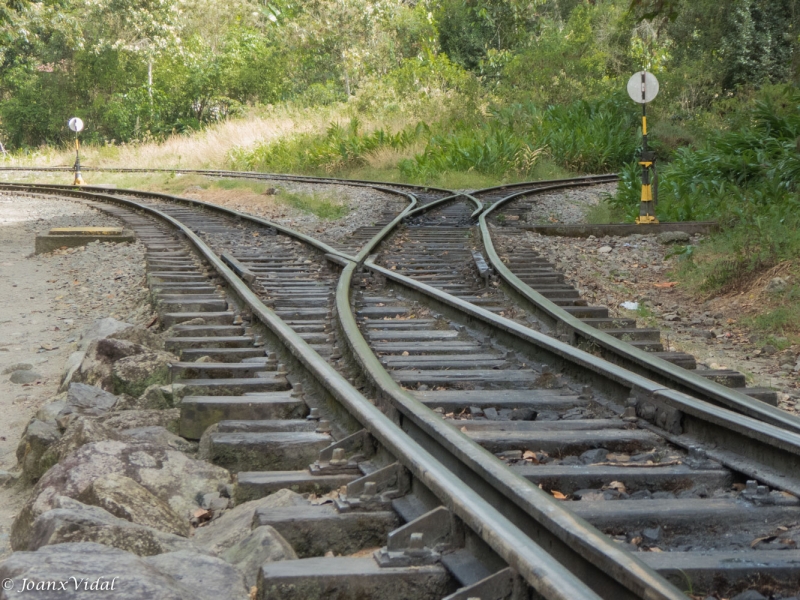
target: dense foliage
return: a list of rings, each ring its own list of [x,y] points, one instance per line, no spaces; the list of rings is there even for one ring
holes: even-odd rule
[[[436,135],[415,170],[425,172],[441,148],[451,148],[442,168],[462,168],[453,152],[494,139],[509,128],[508,114],[515,113],[526,122],[532,114],[559,117],[549,106],[585,101],[602,103],[619,91],[629,73],[645,65],[658,72],[664,85],[660,105],[672,118],[663,134],[668,151],[684,143],[688,123],[740,88],[798,80],[798,9],[796,0],[454,0],[116,0],[18,0],[0,3],[0,26],[3,42],[0,52],[0,134],[6,147],[21,148],[65,140],[67,117],[79,114],[87,122],[86,139],[104,143],[137,141],[198,128],[260,104],[286,103],[309,106],[346,101],[355,116],[402,117],[403,127],[423,119],[434,132],[481,124],[474,139]],[[515,157],[524,145],[532,152],[542,147],[540,131],[523,133],[511,148],[496,148],[501,164],[480,168],[496,174],[521,172]],[[583,169],[614,168],[618,160],[580,160],[565,148],[565,167]],[[576,105],[566,110],[575,114],[592,109]],[[552,139],[547,144],[555,157],[560,153]],[[518,136],[521,128],[516,123],[510,129]]]

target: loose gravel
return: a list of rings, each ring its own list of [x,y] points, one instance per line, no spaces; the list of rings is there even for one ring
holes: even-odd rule
[[[398,214],[408,204],[401,197],[372,189],[345,185],[326,185],[276,180],[259,181],[268,189],[275,190],[277,194],[264,195],[245,189],[230,190],[204,189],[196,186],[188,188],[181,196],[196,199],[259,216],[327,242],[336,242],[344,239],[361,226],[370,226],[380,221],[386,209]],[[299,209],[278,200],[282,191],[290,193],[325,198],[348,207],[348,214],[338,219],[323,219],[314,214]]]
[[[764,340],[736,325],[742,313],[737,304],[718,299],[702,301],[682,289],[669,274],[681,259],[674,245],[662,244],[657,235],[610,236],[586,239],[548,236],[526,231],[525,240],[543,256],[554,262],[589,303],[608,306],[612,315],[637,318],[638,325],[656,327],[662,330],[662,341],[669,350],[688,352],[696,356],[700,364],[710,368],[728,368],[738,370],[748,376],[748,385],[766,386],[780,390],[780,407],[800,414],[800,372],[793,370],[800,362],[800,348],[794,347],[778,352],[766,345]],[[611,186],[600,186],[545,196],[533,206],[528,218],[530,223],[544,222],[583,223],[582,215],[587,208],[598,202]],[[619,306],[624,302],[637,302],[643,307],[638,311],[630,311]],[[687,244],[697,245],[703,241],[703,235],[694,235]]]

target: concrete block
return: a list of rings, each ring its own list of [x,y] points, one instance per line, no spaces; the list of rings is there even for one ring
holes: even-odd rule
[[[127,243],[135,241],[135,235],[133,231],[116,228],[74,228],[75,232],[70,232],[71,228],[56,228],[51,230],[49,234],[37,235],[35,241],[35,255],[50,252],[63,247],[80,247],[96,241],[119,243]]]
[[[181,411],[180,434],[187,439],[199,439],[208,427],[223,420],[257,420],[296,419],[305,417],[308,413],[308,408],[301,398],[293,396],[287,391],[245,396],[187,396],[182,399],[180,407]]]
[[[264,497],[283,489],[288,489],[301,494],[312,493],[321,495],[340,488],[360,477],[360,475],[342,474],[317,476],[312,474],[307,470],[265,471],[239,472],[234,495],[236,504]]]
[[[294,549],[299,558],[323,556],[328,552],[345,555],[354,553],[366,548],[373,548],[385,545],[388,533],[399,526],[399,519],[393,511],[376,511],[372,512],[354,511],[340,513],[331,505],[321,505],[314,507],[307,506],[257,509],[254,516],[253,527],[269,525],[278,531]]]
[[[319,600],[335,598],[339,600],[361,600],[368,598],[387,600],[438,600],[455,590],[455,586],[445,569],[439,565],[399,568],[380,568],[372,557],[364,558],[337,557],[333,558],[313,558],[264,564],[259,574],[257,598],[261,600]]]
[[[307,466],[316,460],[320,451],[330,445],[333,441],[329,435],[310,432],[292,432],[288,433],[211,433],[210,438],[210,458],[213,463],[235,472],[243,471],[274,470],[297,470]]]

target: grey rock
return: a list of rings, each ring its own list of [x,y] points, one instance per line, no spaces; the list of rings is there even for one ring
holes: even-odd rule
[[[220,557],[235,567],[243,574],[247,587],[256,586],[258,573],[262,565],[269,562],[298,559],[291,545],[271,526],[261,526],[252,531],[243,539],[223,553]]]
[[[646,528],[642,530],[642,535],[645,542],[651,543],[655,543],[659,542],[661,534],[661,530],[660,526],[655,528]]]
[[[60,400],[55,400],[41,407],[36,413],[35,418],[45,422],[55,424],[58,415],[66,405],[66,399],[58,399]]]
[[[778,351],[776,347],[772,345],[768,344],[761,348],[761,353],[768,356],[773,355]]]
[[[309,501],[302,496],[287,489],[285,489],[264,498],[243,503],[226,512],[219,518],[213,521],[206,526],[198,528],[193,539],[194,543],[204,550],[219,556],[249,536],[252,528],[255,512],[259,509],[310,505]],[[287,557],[294,555],[293,551]]]
[[[126,430],[143,427],[151,427],[158,426],[163,427],[172,432],[177,432],[180,418],[180,408],[165,410],[127,410],[111,413],[98,419],[101,422],[113,429]]]
[[[228,471],[220,467],[192,459],[180,452],[151,444],[110,440],[86,444],[73,452],[52,468],[39,480],[12,526],[12,547],[19,549],[26,547],[30,538],[31,525],[38,515],[55,507],[56,498],[60,496],[79,497],[97,478],[110,474],[121,474],[134,480],[170,506],[179,515],[186,518],[198,507],[197,498],[210,491],[218,489],[219,485],[230,483],[230,475]]]
[[[600,254],[606,254],[612,252],[613,248],[607,245],[600,248],[596,251]]]
[[[32,370],[18,370],[11,373],[9,380],[12,383],[19,384],[23,384],[32,383],[43,378],[40,374]]]
[[[44,469],[41,460],[48,448],[57,442],[62,435],[55,423],[49,423],[34,418],[26,427],[16,451],[17,460],[25,478],[30,481],[36,481],[44,474],[49,466]]]
[[[591,501],[604,500],[604,493],[602,490],[594,489],[581,489],[576,491],[572,494],[574,498],[583,501]]]
[[[164,446],[183,452],[195,452],[197,449],[197,443],[189,441],[171,432],[162,426],[146,426],[121,430],[120,432],[123,437],[142,442],[146,442]]]
[[[685,232],[677,231],[672,232],[664,232],[658,235],[658,242],[664,245],[679,243],[684,243],[689,242],[691,238],[689,234]]]
[[[197,595],[195,591],[184,587],[172,577],[163,573],[134,554],[95,543],[84,542],[46,546],[35,552],[17,552],[0,564],[0,579],[10,579],[21,582],[23,578],[35,581],[66,580],[78,574],[89,582],[99,579],[108,586],[113,581],[113,592],[90,592],[70,586],[57,596],[50,592],[29,591],[23,595],[36,600],[43,600],[55,598],[62,600],[83,600],[92,595],[112,597],[116,600],[187,600],[204,600],[209,597]],[[16,591],[6,595],[0,591],[0,599],[12,598]]]
[[[179,361],[177,357],[169,353],[163,352],[147,351],[122,358],[116,361],[112,368],[112,380],[115,393],[124,393],[139,397],[150,385],[163,385],[169,382],[170,377],[168,364]]]
[[[190,551],[178,551],[149,557],[143,560],[162,573],[171,577],[180,585],[191,592],[187,599],[203,600],[207,599],[246,600],[250,598],[242,573],[229,563],[219,558],[201,555]]]
[[[753,590],[747,590],[731,598],[731,600],[767,600],[767,598],[763,595],[757,591]]]
[[[69,385],[72,381],[75,374],[78,370],[86,355],[85,351],[76,351],[69,356],[65,364],[64,371],[62,375],[61,383],[59,388],[59,392],[62,392],[68,389]]]
[[[630,498],[636,500],[642,500],[651,499],[652,497],[651,493],[647,490],[640,490],[630,494]]]
[[[110,317],[100,319],[96,320],[89,326],[85,329],[81,336],[79,344],[79,349],[85,349],[94,341],[105,338],[134,326],[131,324],[119,321]]]
[[[100,507],[87,505],[70,498],[57,498],[58,507],[40,514],[33,523],[30,540],[22,550],[36,550],[43,547],[58,544],[84,542],[93,542],[120,549],[141,556],[146,556],[185,549],[196,550],[187,538],[162,532],[154,528],[136,524],[114,516]]]
[[[70,420],[66,429],[60,438],[44,451],[31,475],[36,475],[30,479],[37,479],[43,475],[54,465],[68,455],[82,446],[89,443],[121,439],[117,433],[90,418],[79,416],[73,416]]]
[[[783,278],[779,277],[773,277],[768,283],[763,290],[768,293],[779,293],[784,291],[787,289],[788,285],[787,281]]]
[[[101,416],[114,409],[120,399],[117,396],[93,385],[89,385],[81,383],[70,383],[66,396],[66,405],[60,415],[71,413],[88,416]]]
[[[143,392],[136,402],[136,407],[144,409],[159,409],[172,408],[172,403],[168,401],[166,396],[162,390],[162,388],[167,386],[155,385],[149,385]]]
[[[218,491],[204,494],[200,504],[202,508],[216,512],[218,512],[227,509],[229,501],[227,498],[222,498],[221,494]]]
[[[189,520],[181,517],[164,501],[130,478],[114,473],[96,479],[88,488],[78,495],[77,499],[86,504],[100,507],[117,517],[137,524],[146,526],[177,535],[187,537],[190,532]]]
[[[102,338],[91,342],[87,348],[85,356],[79,367],[72,376],[72,381],[94,385],[108,391],[114,391],[112,376],[112,365],[121,359],[139,354],[151,352],[147,347],[131,342],[109,338]]]
[[[15,363],[3,369],[2,374],[9,374],[18,371],[33,370],[33,365],[26,363]]]
[[[127,341],[143,346],[153,351],[160,351],[164,349],[164,341],[162,337],[142,327],[136,326],[126,328],[122,329],[107,336],[108,338]]]
[[[531,408],[519,408],[511,411],[509,415],[510,420],[530,421],[537,420],[538,415],[537,411]]]
[[[717,336],[711,331],[699,329],[691,329],[691,333],[705,339],[712,339]]]
[[[583,464],[588,464],[602,462],[604,461],[609,452],[608,450],[602,448],[598,448],[589,450],[581,454],[580,459]]]

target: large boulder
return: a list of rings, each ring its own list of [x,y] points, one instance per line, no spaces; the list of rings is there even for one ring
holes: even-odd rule
[[[102,338],[91,342],[86,349],[84,357],[78,369],[73,373],[71,381],[98,386],[107,391],[113,391],[112,368],[114,363],[121,359],[138,354],[150,352],[145,346],[131,342],[109,338]]]
[[[189,441],[171,432],[162,426],[145,426],[121,430],[120,433],[124,438],[141,442],[146,442],[165,446],[183,452],[197,452],[197,443]]]
[[[187,551],[180,551],[152,556],[144,559],[147,563],[155,567],[162,573],[169,575],[181,585],[191,591],[192,596],[186,596],[187,600],[223,599],[228,600],[246,600],[250,598],[241,573],[225,561],[217,558]]]
[[[227,470],[205,462],[192,459],[180,452],[152,444],[111,440],[86,444],[54,465],[38,482],[34,488],[31,497],[23,507],[12,527],[11,540],[13,549],[25,549],[29,543],[32,525],[37,516],[55,507],[56,497],[63,496],[77,498],[87,490],[96,479],[111,474],[120,474],[132,479],[171,507],[178,515],[188,518],[199,506],[197,499],[228,484],[232,478]]]
[[[61,434],[55,422],[47,422],[34,418],[28,424],[17,447],[16,454],[17,460],[25,478],[31,481],[36,481],[44,474],[49,466],[45,468],[42,459],[47,450],[60,439]]]
[[[249,588],[257,585],[259,571],[265,563],[275,562],[285,560],[293,560],[298,558],[292,547],[283,537],[280,533],[270,526],[261,526],[252,531],[243,539],[220,555],[221,558],[237,568],[244,578],[245,583]]]
[[[110,317],[97,319],[82,332],[78,345],[79,349],[85,349],[93,342],[119,333],[134,326],[131,324],[119,321]]]
[[[186,538],[116,517],[100,507],[87,505],[70,498],[60,497],[55,500],[58,507],[40,514],[34,521],[29,542],[23,550],[36,550],[42,547],[58,544],[84,542],[93,542],[120,549],[141,556],[146,556],[186,549],[195,550],[193,544]]]
[[[109,317],[97,320],[84,331],[78,345],[78,350],[70,355],[65,366],[59,391],[66,390],[71,382],[82,382],[97,385],[109,391],[113,390],[111,363],[123,357],[145,351],[159,352],[163,350],[164,343],[160,336],[142,328]]]
[[[179,362],[177,357],[169,353],[161,351],[156,352],[148,350],[147,351],[124,357],[114,362],[112,369],[112,384],[116,393],[123,393],[138,397],[151,385],[166,385],[170,379],[169,363]]]
[[[65,400],[65,405],[59,414],[59,418],[69,414],[76,414],[86,416],[102,416],[115,409],[119,403],[119,397],[98,387],[81,383],[70,383],[67,390]]]
[[[304,497],[289,490],[282,490],[265,498],[244,503],[226,512],[219,518],[196,530],[193,540],[196,545],[204,550],[217,555],[234,565],[242,572],[248,586],[256,585],[259,568],[265,563],[298,558],[291,545],[272,527],[264,526],[253,529],[254,514],[257,509],[305,505],[311,504]]]
[[[27,478],[33,481],[37,480],[63,458],[75,450],[88,443],[122,439],[120,434],[90,418],[79,416],[71,416],[66,429],[59,439],[47,447],[39,458],[37,462],[27,461],[23,464],[23,469]]]
[[[193,540],[200,547],[216,555],[220,555],[244,539],[251,533],[255,513],[258,509],[310,505],[309,501],[301,495],[290,490],[284,489],[264,498],[243,503],[226,512],[222,516],[206,525],[197,529]],[[295,554],[292,549],[291,554]]]
[[[177,535],[187,537],[190,532],[189,520],[178,515],[169,505],[132,479],[119,474],[114,473],[95,479],[88,488],[78,495],[78,499],[85,504],[101,507],[116,517],[141,525]]]
[[[152,385],[146,388],[136,402],[136,407],[143,409],[167,409],[177,407],[180,403],[182,390],[186,387],[182,384],[173,383],[168,385]]]
[[[123,430],[128,430],[143,427],[163,427],[174,434],[178,431],[180,418],[180,409],[161,410],[154,409],[148,410],[127,410],[109,414],[98,419],[101,422],[112,429]]]
[[[0,579],[12,579],[17,585],[25,578],[31,581],[70,581],[69,577],[77,577],[88,586],[95,584],[95,594],[71,585],[57,595],[50,591],[27,591],[24,597],[36,600],[83,600],[92,594],[122,600],[218,600],[222,598],[233,600],[247,600],[248,595],[235,571],[222,560],[188,552],[169,553],[145,558],[117,549],[94,543],[71,543],[44,547],[36,552],[17,552],[0,564]],[[18,596],[18,590],[0,591],[0,600],[7,600]]]
[[[132,326],[108,335],[109,338],[127,341],[146,347],[153,351],[160,351],[164,349],[165,345],[164,340],[161,336],[150,331],[142,327],[136,326]]]

